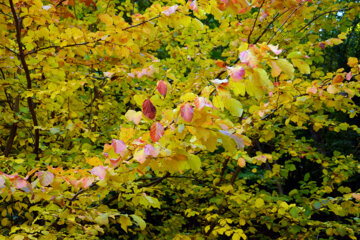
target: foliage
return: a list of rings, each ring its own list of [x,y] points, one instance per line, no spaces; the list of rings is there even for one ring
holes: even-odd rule
[[[94,0],[0,0],[0,115],[1,149],[4,153],[0,158],[0,239],[138,239],[358,239],[360,226],[359,104],[360,75],[359,54],[354,35],[359,36],[359,18],[360,6],[357,1],[267,0],[170,0],[166,1]],[[329,59],[340,45],[348,57],[339,57],[340,69],[335,69]]]

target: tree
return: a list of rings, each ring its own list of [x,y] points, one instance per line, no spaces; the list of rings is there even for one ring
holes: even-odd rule
[[[0,239],[71,239],[85,237],[92,239],[296,239],[336,239],[342,238],[358,239],[360,226],[359,215],[360,188],[359,183],[359,106],[355,100],[359,95],[360,83],[358,53],[352,50],[354,35],[358,33],[360,4],[356,1],[266,0],[121,1],[65,0],[54,1],[28,0],[0,0],[0,70],[1,143],[0,202],[1,222]],[[340,60],[342,69],[333,69],[332,64],[324,61],[337,46],[342,46],[350,56]]]

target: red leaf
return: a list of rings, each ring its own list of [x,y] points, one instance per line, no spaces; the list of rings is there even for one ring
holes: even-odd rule
[[[156,109],[155,107],[150,100],[151,99],[146,99],[143,103],[143,114],[150,119],[154,119],[156,115]]]
[[[154,122],[151,127],[150,130],[150,135],[153,142],[156,142],[163,136],[164,132],[164,127],[158,122]]]
[[[162,80],[160,80],[157,85],[157,89],[161,95],[164,95],[162,96],[166,97],[167,91],[167,86],[166,82],[165,82]]]
[[[190,122],[192,121],[193,115],[193,108],[189,103],[185,103],[187,104],[181,106],[180,110],[181,112],[181,116],[185,121]]]

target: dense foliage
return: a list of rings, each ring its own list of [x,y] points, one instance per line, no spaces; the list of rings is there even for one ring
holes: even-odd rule
[[[0,239],[173,239],[356,239],[360,237],[360,144],[359,100],[360,96],[360,23],[360,5],[358,1],[314,0],[178,0],[0,0],[0,151]]]

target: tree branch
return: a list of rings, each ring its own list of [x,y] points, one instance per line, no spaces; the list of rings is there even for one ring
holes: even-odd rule
[[[263,1],[258,10],[257,13],[253,26],[248,36],[248,42],[250,45],[250,39],[253,32],[255,28],[258,18],[258,17],[260,13],[261,9],[263,6],[265,2],[265,0],[263,0]]]
[[[20,60],[25,73],[26,78],[27,82],[27,89],[30,90],[32,89],[32,84],[30,74],[27,63],[26,64],[25,56],[22,43],[21,40],[21,24],[18,18],[13,2],[13,0],[9,0],[10,5],[12,14],[14,19],[14,22],[16,30],[16,39],[18,46],[19,52],[18,56]],[[39,134],[38,123],[32,97],[28,97],[27,99],[28,107],[32,117],[33,123],[33,127],[35,130],[35,137],[34,152],[38,161],[39,157],[39,138],[40,138]]]
[[[305,1],[293,10],[288,16],[282,24],[275,32],[268,41],[267,44],[269,44],[272,40],[282,28],[285,25],[292,15],[306,3],[309,1],[307,0]]]
[[[310,25],[315,21],[321,17],[327,14],[335,12],[346,11],[350,10],[352,8],[345,8],[347,9],[342,9],[329,11],[322,13],[315,17],[303,27],[295,33],[298,33],[302,31]]]

